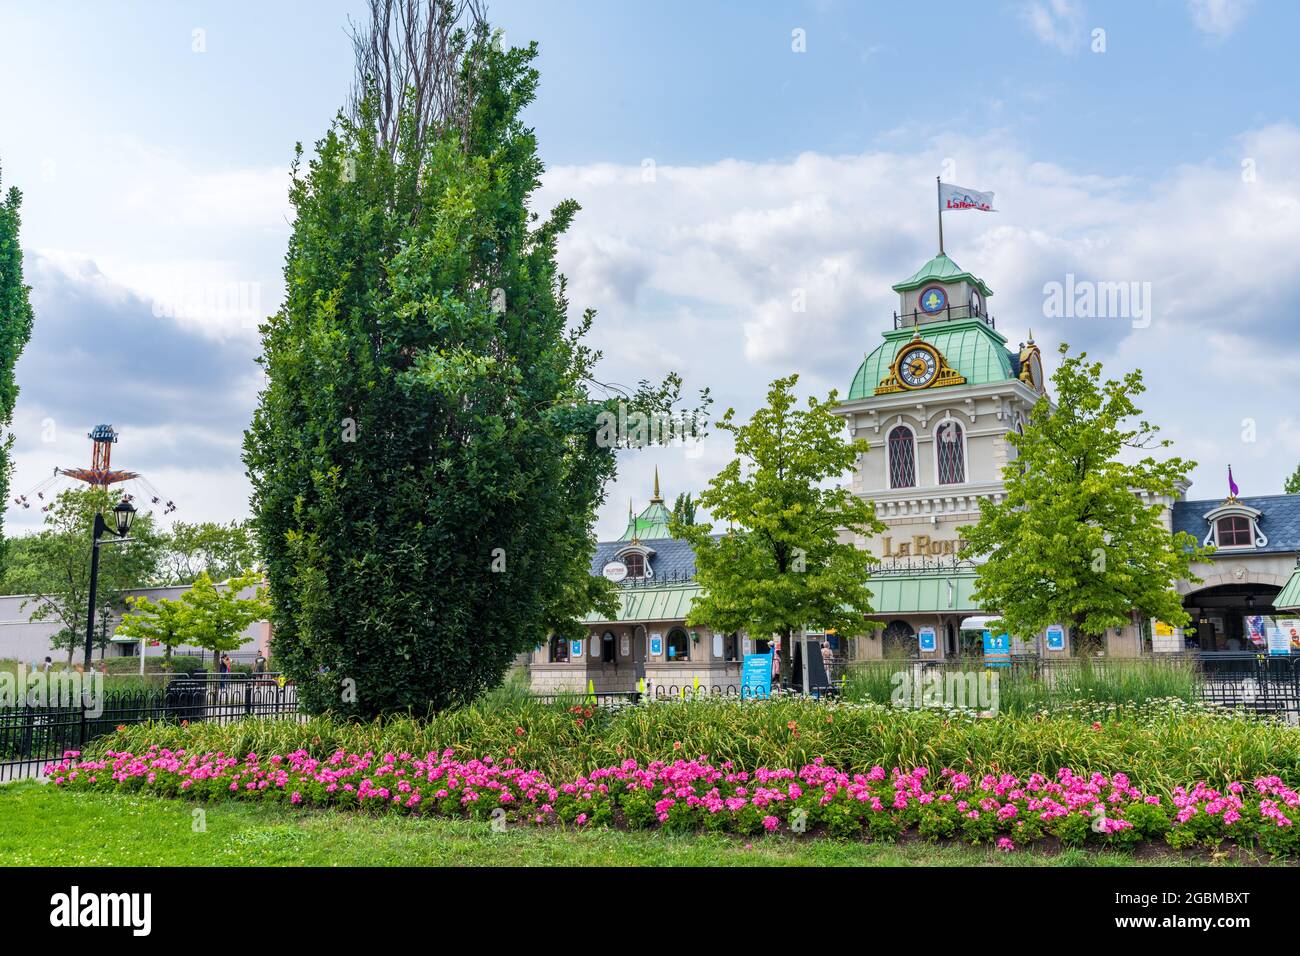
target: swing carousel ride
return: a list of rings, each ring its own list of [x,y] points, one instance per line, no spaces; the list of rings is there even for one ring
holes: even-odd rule
[[[57,495],[75,480],[92,487],[107,490],[116,486],[124,499],[133,503],[139,500],[146,500],[155,505],[161,505],[163,515],[176,511],[177,506],[137,472],[115,469],[111,465],[111,446],[118,441],[118,434],[111,425],[100,424],[87,435],[92,441],[92,460],[89,468],[67,468],[55,467],[53,473],[28,491],[13,498],[13,506],[28,509],[37,504],[42,512],[49,512]]]

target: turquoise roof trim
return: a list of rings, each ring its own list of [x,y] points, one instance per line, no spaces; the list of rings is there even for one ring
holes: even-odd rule
[[[668,526],[671,513],[661,501],[653,501],[642,513],[634,518],[630,516],[628,525],[619,540],[626,541],[637,540],[641,541],[663,539],[671,537]]]
[[[910,277],[892,286],[893,291],[900,292],[914,290],[932,282],[950,283],[967,281],[976,286],[986,298],[994,294],[981,279],[962,269],[945,254],[941,253],[924,265]]]
[[[1300,611],[1300,565],[1298,565],[1273,603],[1275,609],[1281,611]]]
[[[974,573],[932,573],[919,572],[915,574],[887,574],[871,577],[869,587],[873,593],[872,605],[876,616],[923,613],[969,613],[983,610],[973,599],[976,577]],[[949,583],[953,584],[951,593],[948,588]]]
[[[585,624],[685,620],[702,587],[693,583],[653,586],[634,585],[618,588],[619,611],[612,621],[601,617],[597,612],[591,612],[585,617]]]
[[[951,367],[966,379],[966,384],[977,385],[1014,379],[1011,354],[1005,349],[1007,339],[979,318],[924,324],[918,327],[921,339],[937,348]],[[846,400],[851,401],[872,397],[876,388],[888,375],[897,352],[914,337],[914,329],[906,328],[884,333],[885,342],[868,355],[855,375]]]

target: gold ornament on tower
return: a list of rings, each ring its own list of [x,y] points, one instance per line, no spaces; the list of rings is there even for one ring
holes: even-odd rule
[[[943,355],[935,346],[921,339],[919,332],[900,349],[891,366],[889,375],[881,381],[874,394],[878,395],[936,387],[965,384],[966,378],[950,367]]]

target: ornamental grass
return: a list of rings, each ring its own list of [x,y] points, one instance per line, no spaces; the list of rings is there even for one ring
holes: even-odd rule
[[[703,753],[747,772],[763,767],[798,768],[821,761],[848,774],[864,774],[876,767],[949,767],[965,773],[1055,774],[1062,766],[1127,776],[1146,792],[1172,798],[1176,788],[1200,781],[1219,789],[1232,782],[1275,776],[1293,786],[1300,782],[1300,730],[1275,720],[1190,706],[1178,700],[1150,701],[1140,707],[1084,702],[1023,715],[982,718],[964,713],[785,698],[768,701],[721,699],[645,704],[605,710],[580,702],[565,706],[522,701],[468,707],[424,718],[392,717],[362,724],[321,717],[301,720],[249,719],[229,724],[143,724],[122,728],[87,749],[90,756],[110,750],[144,754],[152,747],[196,753],[287,754],[301,751],[318,760],[343,753],[442,753],[448,750],[458,759],[511,760],[554,779],[571,779],[631,759],[642,765]]]

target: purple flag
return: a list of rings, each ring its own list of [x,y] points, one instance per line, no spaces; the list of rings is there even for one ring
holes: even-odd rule
[[[1231,466],[1229,464],[1228,473],[1228,482],[1231,496],[1235,497],[1238,495],[1239,489],[1233,478]]]

